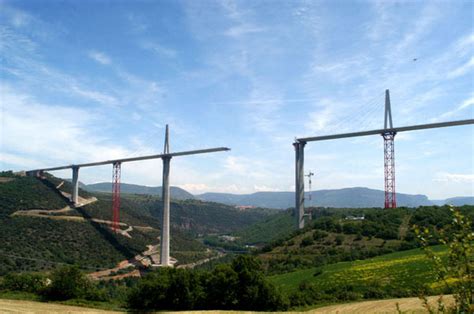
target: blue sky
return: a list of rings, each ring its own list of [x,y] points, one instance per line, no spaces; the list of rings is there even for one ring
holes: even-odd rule
[[[172,159],[172,183],[197,194],[210,191],[240,193],[290,190],[294,188],[294,138],[370,129],[383,127],[384,90],[390,88],[395,126],[474,118],[474,7],[472,1],[204,1],[32,1],[0,1],[0,169],[27,169],[157,153],[162,151],[165,123],[171,127],[171,150],[176,151],[221,146],[231,146],[232,152]],[[398,134],[396,138],[396,179],[398,192],[425,194],[434,199],[462,195],[474,195],[474,127],[465,126]],[[324,189],[360,186],[383,189],[383,139],[377,136],[327,142],[309,143],[306,147],[306,171],[314,171],[313,189]],[[156,160],[122,165],[122,182],[161,186],[161,162]],[[81,169],[80,180],[86,183],[111,181],[111,166]],[[58,176],[71,177],[69,172],[56,172]]]

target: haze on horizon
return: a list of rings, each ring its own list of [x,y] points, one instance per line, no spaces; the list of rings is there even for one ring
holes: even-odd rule
[[[293,138],[383,128],[384,89],[390,89],[394,126],[400,126],[474,118],[474,4],[470,1],[447,2],[359,1],[123,1],[112,3],[107,1],[3,1],[0,5],[0,170],[20,170],[159,153],[163,150],[164,126],[170,124],[172,151],[221,146],[232,147],[232,152],[172,159],[171,183],[195,194],[210,192],[251,193],[258,191],[287,191],[295,189]],[[395,139],[397,192],[427,195],[431,200],[456,196],[474,196],[474,129],[471,125],[398,134]],[[379,136],[307,144],[305,155],[305,169],[314,171],[313,190],[361,186],[383,190],[383,139]],[[161,162],[157,160],[122,165],[122,182],[154,186],[161,186]],[[112,167],[81,168],[80,180],[85,183],[111,181]],[[70,172],[54,172],[55,176],[70,177]]]

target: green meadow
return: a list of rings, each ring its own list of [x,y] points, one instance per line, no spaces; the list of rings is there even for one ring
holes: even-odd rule
[[[348,262],[342,262],[321,267],[307,269],[279,275],[271,276],[270,280],[284,291],[290,293],[310,287],[316,291],[330,293],[336,290],[345,289],[355,293],[359,293],[365,298],[370,298],[370,292],[374,293],[374,297],[403,296],[415,295],[422,290],[426,292],[441,292],[442,284],[437,284],[432,262],[428,260],[421,248],[389,254],[365,260],[360,260]],[[432,249],[443,256],[448,250],[442,246],[437,246]]]

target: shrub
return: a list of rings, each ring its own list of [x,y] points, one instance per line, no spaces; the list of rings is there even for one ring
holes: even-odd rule
[[[149,310],[154,309],[181,310],[198,308],[205,298],[203,289],[200,281],[201,279],[198,272],[193,272],[183,269],[163,268],[144,279],[130,292],[128,299],[129,308],[140,309],[145,309]]]
[[[272,284],[265,280],[261,265],[259,261],[253,257],[245,255],[240,255],[232,263],[232,268],[238,275],[238,287],[236,287],[238,302],[238,308],[246,310],[282,310],[288,308],[288,302],[280,292]]]
[[[37,274],[23,273],[18,274],[10,273],[3,277],[3,280],[0,286],[0,289],[5,290],[14,291],[18,291],[34,293],[38,293],[46,287],[47,281],[44,275]]]
[[[230,265],[222,264],[224,265],[218,265],[212,273],[207,284],[207,288],[209,304],[211,308],[224,309],[231,309],[236,307],[239,301],[238,298],[236,288],[238,286],[239,282],[238,274],[232,269]]]
[[[303,238],[300,244],[300,247],[303,247],[312,245],[314,242],[312,237],[310,236],[306,236],[308,237]]]
[[[80,299],[94,300],[95,301],[103,300],[105,297],[81,271],[75,266],[65,266],[52,272],[51,277],[51,284],[41,291],[42,296],[47,300],[57,300]]]
[[[335,238],[336,243],[338,246],[342,244],[344,240],[344,236],[340,235],[337,235]]]
[[[290,294],[290,302],[291,306],[302,306],[314,304],[318,301],[322,300],[324,297],[318,289],[312,284],[306,281],[304,281],[299,284],[298,290]]]
[[[327,232],[319,230],[315,230],[313,234],[313,238],[315,241],[320,240],[326,237],[328,234]]]
[[[434,262],[437,278],[443,282],[447,289],[454,292],[455,304],[454,312],[466,313],[470,313],[474,312],[474,281],[473,276],[474,254],[474,233],[472,230],[472,223],[468,217],[463,215],[460,211],[450,206],[452,221],[449,227],[449,232],[440,231],[440,239],[436,239],[430,230],[426,226],[422,229],[415,225],[414,228],[420,242],[428,258]],[[448,257],[445,261],[429,247],[429,243],[433,242],[435,239],[441,243],[448,246]]]
[[[284,310],[288,308],[288,300],[271,284],[265,278],[259,261],[250,256],[242,255],[233,260],[232,265],[222,265],[217,267],[211,272],[198,272],[193,270],[181,269],[163,268],[141,280],[136,287],[132,289],[127,300],[128,307],[132,309],[147,310],[178,310],[211,309],[262,310],[272,311],[277,310]]]

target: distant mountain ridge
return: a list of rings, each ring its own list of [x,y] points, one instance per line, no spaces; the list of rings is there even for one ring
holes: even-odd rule
[[[121,192],[125,193],[136,194],[142,194],[155,195],[162,196],[162,186],[154,187],[124,183],[120,183],[120,188]],[[111,193],[112,189],[112,184],[109,182],[103,182],[99,183],[84,185],[80,187],[86,190],[93,192],[107,192]],[[170,189],[171,198],[176,200],[195,199],[194,195],[193,195],[185,190],[178,187],[171,186]]]
[[[251,206],[267,208],[283,209],[294,207],[294,192],[258,192],[250,194],[210,193],[206,193],[198,195],[194,195],[181,188],[172,186],[171,188],[171,197],[178,200],[193,199],[220,203],[237,206]],[[331,189],[315,191],[311,192],[311,197],[312,201],[307,200],[305,205],[314,206],[327,207],[352,208],[383,207],[384,201],[384,191],[362,187],[355,187],[353,188]],[[469,205],[474,205],[474,197],[455,197],[444,200],[429,200],[427,196],[419,194],[417,195],[397,193],[397,206],[412,207],[451,204],[456,206]],[[154,187],[123,183],[120,190],[124,193],[161,195],[162,191],[160,186]],[[103,192],[111,192],[112,186],[110,182],[105,182],[80,186],[88,191]]]
[[[306,206],[363,208],[366,207],[379,207],[383,206],[384,200],[384,191],[360,187],[348,188],[315,191],[311,192],[311,201],[306,200]],[[240,195],[221,193],[207,193],[196,196],[202,200],[218,202],[234,205],[266,207],[284,209],[295,206],[294,192],[259,192],[251,194]],[[425,195],[413,195],[397,193],[397,204],[400,206],[414,207],[424,205],[433,205]],[[307,199],[309,194],[306,194]]]
[[[448,204],[456,206],[469,205],[474,205],[474,197],[452,197],[454,198],[449,198],[445,200],[445,204]]]
[[[355,187],[353,188],[347,188],[315,191],[311,192],[311,201],[306,200],[306,205],[311,206],[349,208],[383,207],[384,201],[384,191],[362,187]],[[225,193],[206,193],[195,196],[202,200],[222,203],[230,205],[266,207],[271,208],[285,209],[294,206],[295,199],[294,192],[256,192],[258,193],[240,195]],[[456,197],[443,200],[431,201],[424,195],[414,195],[401,193],[397,193],[396,196],[398,206],[412,207],[451,204],[456,206],[469,205],[474,205],[474,197]],[[306,194],[307,199],[309,194]]]

